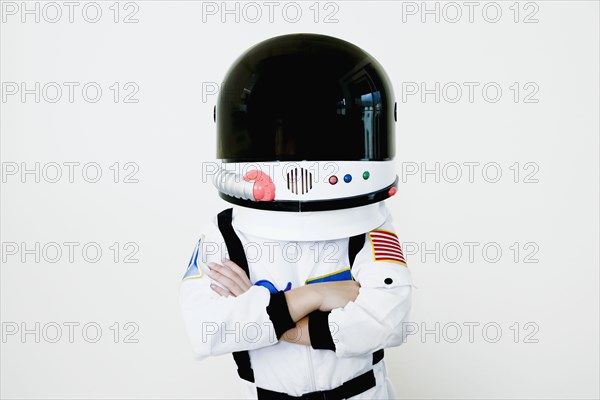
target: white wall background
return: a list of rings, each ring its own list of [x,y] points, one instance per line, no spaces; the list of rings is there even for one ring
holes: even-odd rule
[[[469,23],[469,8],[463,3],[426,3],[428,9],[440,8],[440,21],[422,11],[423,3],[373,2],[297,3],[303,13],[296,24],[285,20],[280,2],[270,23],[266,4],[258,2],[263,18],[252,24],[255,10],[239,2],[239,23],[217,3],[144,1],[117,5],[120,13],[116,23],[113,2],[98,2],[103,16],[94,24],[83,18],[94,19],[94,4],[79,2],[69,23],[69,8],[59,1],[62,18],[54,24],[56,7],[29,1],[24,7],[41,10],[40,21],[25,13],[21,2],[2,2],[1,51],[1,155],[3,174],[1,201],[2,266],[1,271],[1,396],[7,398],[230,398],[238,395],[231,356],[195,362],[182,325],[177,302],[177,288],[202,224],[224,206],[209,182],[202,182],[202,164],[215,156],[212,110],[217,96],[203,93],[203,87],[220,82],[227,68],[242,51],[265,38],[292,32],[316,32],[340,37],[365,48],[385,66],[394,84],[398,101],[398,174],[405,172],[398,196],[389,201],[417,287],[413,319],[422,328],[441,334],[414,335],[406,345],[385,353],[389,372],[402,398],[598,398],[598,214],[599,6],[595,1],[557,1],[477,3]],[[464,91],[455,104],[452,83],[437,103],[433,95],[401,97],[422,81],[430,89],[456,81]],[[9,94],[22,81],[30,88],[56,81],[63,87],[63,96],[56,104],[51,86],[37,104],[33,95]],[[131,92],[124,84],[131,81],[139,87],[134,103],[114,102],[110,87],[118,81],[122,95]],[[104,91],[96,104],[83,99],[81,87],[95,81]],[[103,174],[98,183],[87,183],[80,166],[97,162]],[[102,257],[95,264],[84,259],[81,248],[88,242],[102,249]],[[491,81],[503,90],[497,103],[483,97],[481,87]],[[128,161],[138,166],[137,183],[124,183]],[[92,344],[93,327],[83,336],[82,326],[93,322],[102,329],[102,338]],[[124,263],[129,241],[138,246],[137,263]],[[136,343],[125,343],[126,322],[137,324]],[[40,183],[33,174],[21,176],[22,167],[33,168],[40,162]],[[438,162],[441,172],[438,183],[434,174],[420,175],[424,168],[433,169]],[[79,82],[71,104],[65,82]],[[65,162],[79,162],[71,184]],[[62,179],[53,184],[54,163],[61,165]],[[465,82],[478,82],[471,103]],[[78,242],[71,261],[64,242]],[[123,23],[123,18],[134,10],[138,23]],[[34,332],[38,322],[39,344],[33,332],[21,337],[23,327]],[[71,344],[67,323],[77,323]],[[55,246],[57,242],[64,253],[55,263]],[[53,343],[56,325],[62,327],[62,336]],[[337,22],[324,23],[325,16],[333,12]],[[115,321],[120,324],[118,343],[114,342]],[[120,162],[117,183],[111,165]],[[466,163],[476,163],[472,180]],[[468,323],[477,323],[470,341]],[[497,7],[502,13],[498,22],[492,24]],[[458,163],[462,177],[453,184]],[[293,4],[285,17],[295,19]],[[114,242],[122,249],[115,261]],[[503,175],[491,184],[498,167]],[[453,24],[457,7],[463,16]],[[503,332],[492,344],[498,326]],[[202,12],[217,7],[215,16]],[[458,325],[463,335],[454,341]],[[315,6],[321,11],[315,23]]]

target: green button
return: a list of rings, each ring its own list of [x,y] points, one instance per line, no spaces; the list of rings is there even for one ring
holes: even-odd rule
[[[367,171],[365,171],[362,176],[364,177],[362,178],[366,180],[370,177],[370,173]]]

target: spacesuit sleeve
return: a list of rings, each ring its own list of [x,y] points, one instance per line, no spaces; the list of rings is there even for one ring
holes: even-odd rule
[[[311,345],[315,348],[334,350],[339,357],[349,357],[367,354],[383,348],[398,346],[402,344],[406,335],[406,328],[411,307],[412,283],[410,272],[407,267],[399,242],[389,218],[383,225],[367,234],[363,248],[357,255],[352,271],[354,278],[361,286],[356,300],[348,303],[345,307],[335,309],[328,313],[314,313],[309,316],[309,331],[311,339]]]
[[[202,235],[191,257],[180,287],[180,304],[186,329],[197,359],[239,351],[255,349],[276,344],[282,333],[296,325],[289,315],[283,292],[272,294],[264,286],[254,286],[238,297],[222,297],[210,288],[211,283],[219,284],[209,277],[207,264],[211,262],[221,263],[222,258],[226,256],[224,243],[221,235],[217,228],[211,226],[205,235]]]

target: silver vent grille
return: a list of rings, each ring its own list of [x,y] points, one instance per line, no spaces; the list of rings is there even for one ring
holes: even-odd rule
[[[290,170],[287,174],[287,187],[292,193],[297,194],[304,194],[312,189],[312,173],[306,169],[302,168],[295,168]]]

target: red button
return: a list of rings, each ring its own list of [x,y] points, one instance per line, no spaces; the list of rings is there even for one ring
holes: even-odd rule
[[[329,178],[329,182],[331,185],[335,185],[338,181],[338,178],[334,175]]]
[[[393,188],[390,188],[388,192],[388,196],[390,196],[390,197],[396,194],[397,190],[395,187],[391,187]]]

